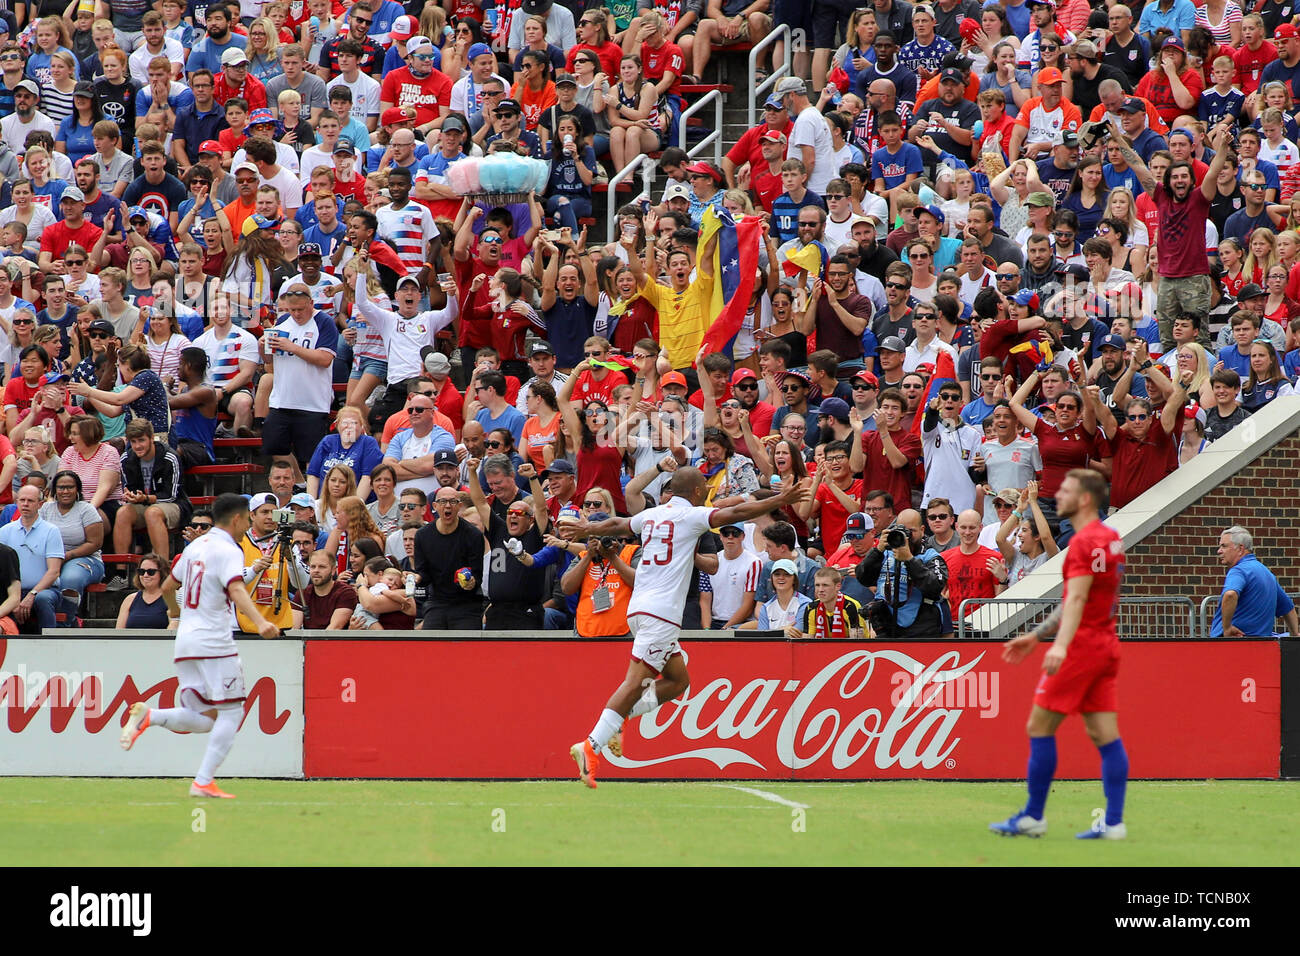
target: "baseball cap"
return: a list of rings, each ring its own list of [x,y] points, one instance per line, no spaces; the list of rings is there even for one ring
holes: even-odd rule
[[[959,34],[962,40],[973,44],[974,37],[976,33],[982,30],[982,26],[981,21],[973,18],[966,17],[961,22],[959,26]]]
[[[257,166],[250,162],[243,162],[236,165],[232,170],[232,174],[236,174],[241,171],[250,171],[260,176],[260,172]]]
[[[381,115],[381,124],[386,126],[406,121],[414,118],[414,113],[413,109],[408,115],[408,107],[394,106],[383,111]]]
[[[338,141],[333,151],[334,155],[342,153],[355,155],[355,145],[351,137],[345,136],[341,136]]]
[[[255,213],[246,219],[241,229],[241,235],[248,235],[258,230],[272,229],[279,225],[280,220],[268,218],[260,214]]]
[[[69,200],[79,202],[85,202],[85,195],[78,187],[72,186],[68,186],[64,191],[60,199],[60,202]]]
[[[572,74],[565,72],[559,72],[553,81],[556,87],[560,85],[571,85],[575,87],[578,85],[576,78]]]
[[[954,68],[947,68],[941,72],[939,78],[940,82],[949,81],[965,85],[967,81],[967,76],[961,71]]]
[[[223,151],[221,144],[215,140],[209,140],[201,142],[198,152],[200,156],[206,153],[209,154],[220,155]]]
[[[778,130],[769,130],[760,137],[761,141],[781,143],[786,143],[786,138],[785,134]]]
[[[873,522],[870,522],[865,513],[857,512],[847,516],[845,523],[843,537],[850,539],[858,539],[866,536],[867,529],[873,526]]]
[[[675,371],[671,371],[661,376],[660,383],[661,388],[666,386],[673,385],[687,387],[687,381],[682,373]]]
[[[1073,46],[1073,54],[1081,58],[1091,60],[1097,58],[1098,52],[1095,44],[1090,39],[1078,39]]]
[[[494,112],[505,112],[522,113],[522,108],[518,101],[510,98],[500,100],[494,109]]]
[[[1194,402],[1184,407],[1184,417],[1188,419],[1194,419],[1204,428],[1207,423],[1207,412],[1196,403]]]
[[[785,109],[782,97],[774,94],[768,96],[764,103],[764,108],[777,109],[775,110]]]
[[[449,465],[459,467],[459,462],[454,451],[449,449],[441,449],[434,453],[434,459],[433,463],[435,468],[440,466]]]
[[[792,93],[807,95],[807,86],[802,78],[796,77],[788,76],[781,79],[774,90],[774,96],[783,97],[787,94]]]
[[[773,573],[777,571],[782,571],[790,574],[796,577],[798,572],[796,563],[792,560],[787,558],[778,560],[773,563],[769,573]]]
[[[1061,145],[1068,147],[1078,147],[1078,136],[1073,130],[1064,130],[1061,134]]]
[[[1037,291],[1030,289],[1021,289],[1012,297],[1013,301],[1019,306],[1032,308],[1037,308],[1039,304],[1039,297]]]
[[[292,507],[314,508],[316,504],[315,500],[310,495],[305,492],[301,492],[292,496],[289,503]]]
[[[298,251],[298,255],[300,259],[305,256],[318,258],[322,258],[322,251],[319,244],[315,243],[308,243],[304,242],[299,244]]]
[[[1056,275],[1070,276],[1079,282],[1086,282],[1090,281],[1090,275],[1088,269],[1080,264],[1075,263],[1058,267],[1056,271]]]
[[[246,128],[254,125],[271,124],[275,124],[275,117],[271,110],[264,108],[259,108],[253,110],[249,115],[246,124]]]
[[[405,14],[395,19],[390,28],[389,37],[390,41],[407,39],[415,35],[418,29],[418,22],[416,18]]]
[[[555,354],[553,349],[547,341],[541,340],[534,340],[530,346],[528,354],[530,358],[535,355],[546,354],[554,356]]]
[[[1237,296],[1239,302],[1266,295],[1266,291],[1255,283],[1248,283],[1242,287]]]
[[[1167,38],[1164,41],[1161,45],[1161,50],[1172,47],[1185,52],[1185,47],[1180,37],[1175,35]]]
[[[1126,344],[1120,335],[1111,333],[1102,337],[1099,344],[1099,350],[1103,350],[1107,348],[1113,348],[1123,352],[1126,348]]]
[[[464,134],[468,134],[468,129],[464,121],[459,117],[455,115],[450,115],[445,118],[441,128],[444,131],[458,131]]]
[[[1277,26],[1274,32],[1274,39],[1292,39],[1300,37],[1300,33],[1294,25],[1290,23],[1282,23]]]
[[[1008,487],[1000,490],[995,497],[995,500],[1000,500],[1013,506],[1019,501],[1020,490],[1013,487]]]
[[[61,371],[50,371],[41,376],[39,380],[39,384],[44,385],[51,385],[69,379],[68,375]]]
[[[886,336],[879,344],[878,351],[889,351],[902,353],[906,351],[906,346],[902,339],[898,336]]]
[[[432,352],[424,358],[424,367],[427,373],[432,376],[444,378],[450,375],[451,371],[451,363],[447,356],[439,352]]]
[[[471,61],[479,56],[487,54],[491,56],[492,52],[491,47],[485,43],[475,43],[469,47],[467,54],[468,60]]]
[[[93,83],[86,81],[77,82],[74,88],[74,96],[95,97],[96,93],[95,87]]]
[[[662,199],[664,204],[673,199],[681,199],[690,200],[691,194],[689,188],[683,183],[676,180],[671,180],[665,187]]]
[[[115,335],[115,329],[112,323],[106,319],[100,318],[92,320],[88,327],[88,331],[102,331],[111,335]]]
[[[1194,133],[1190,130],[1184,127],[1180,127],[1170,131],[1170,132],[1166,138],[1171,139],[1175,136],[1186,137],[1189,141],[1194,143],[1195,139]]]
[[[148,219],[148,212],[141,206],[133,206],[129,208],[127,217],[129,221],[139,218]]]
[[[407,55],[410,56],[417,53],[432,51],[433,47],[431,40],[424,36],[417,36],[407,42]]]
[[[39,98],[41,92],[38,84],[34,81],[30,79],[23,79],[16,84],[15,91],[20,90],[26,90]]]
[[[682,166],[683,170],[690,175],[697,175],[706,176],[715,180],[715,182],[722,182],[722,177],[721,172],[709,164],[701,162],[697,162]]]
[[[1029,0],[1028,4],[1030,7],[1035,6],[1046,6],[1054,9],[1056,8],[1056,4],[1055,0]]]
[[[420,282],[417,276],[408,274],[400,277],[396,280],[395,288],[399,288],[405,284],[411,284],[416,285],[417,289],[421,288]]]
[[[549,11],[552,5],[552,0],[524,0],[521,6],[527,16],[535,14],[546,15]]]
[[[1039,71],[1036,77],[1036,81],[1039,85],[1063,83],[1064,78],[1060,70],[1052,67],[1048,67]]]
[[[267,503],[278,504],[278,500],[275,495],[269,492],[254,494],[249,501],[249,508],[250,512],[256,510]]]
[[[861,380],[867,383],[878,387],[879,383],[877,376],[870,371],[863,369],[855,373],[851,379]]]
[[[810,378],[805,372],[794,370],[789,370],[784,373],[782,380],[783,381],[792,377],[803,383],[806,386],[811,387],[811,382]]]
[[[921,206],[916,209],[916,214],[926,213],[932,216],[941,225],[946,222],[946,216],[940,207],[936,204],[925,206]]]
[[[1024,201],[1026,206],[1053,207],[1055,203],[1055,198],[1053,194],[1045,190],[1029,193]]]
[[[829,416],[843,423],[849,423],[849,406],[843,399],[834,396],[823,399],[817,414]]]
[[[232,46],[223,51],[220,58],[221,65],[247,64],[249,61],[245,52],[242,48]]]
[[[1125,112],[1131,114],[1142,113],[1146,111],[1146,107],[1142,100],[1135,97],[1129,97],[1123,101],[1119,108],[1121,112]]]
[[[557,458],[541,472],[541,478],[551,474],[557,474],[576,475],[573,463],[564,458]]]
[[[757,380],[757,373],[750,369],[742,367],[735,370],[729,382],[733,387],[740,382],[751,379]]]

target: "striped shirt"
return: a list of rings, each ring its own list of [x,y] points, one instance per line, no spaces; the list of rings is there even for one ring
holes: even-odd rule
[[[259,349],[257,340],[252,334],[232,325],[225,336],[220,338],[212,327],[195,341],[193,345],[204,349],[208,356],[209,362],[207,384],[223,387],[238,375],[240,359],[259,362]]]
[[[375,213],[378,220],[378,236],[392,244],[409,272],[418,271],[425,262],[428,243],[436,234],[433,218],[428,208],[414,201],[409,201],[399,209],[391,205],[382,208]]]

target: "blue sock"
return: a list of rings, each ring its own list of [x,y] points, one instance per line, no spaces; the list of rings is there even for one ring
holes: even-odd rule
[[[1057,750],[1054,736],[1030,737],[1030,754],[1027,773],[1027,780],[1029,799],[1023,811],[1035,819],[1042,819],[1047,797],[1057,764]]]
[[[1098,748],[1102,759],[1101,774],[1103,790],[1107,803],[1105,822],[1107,826],[1113,826],[1122,822],[1129,762],[1121,739],[1118,738],[1108,744]]]

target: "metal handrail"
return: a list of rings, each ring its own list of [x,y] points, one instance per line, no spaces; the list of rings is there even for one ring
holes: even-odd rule
[[[687,122],[690,117],[712,102],[715,108],[715,122],[713,131],[688,151],[688,156],[693,157],[700,153],[709,145],[713,144],[714,165],[720,168],[723,150],[723,101],[721,92],[715,89],[710,91],[685,110],[679,118],[679,141],[684,147],[687,142]]]
[[[623,181],[631,176],[642,164],[651,161],[646,153],[640,153],[610,179],[607,185],[606,203],[607,207],[607,222],[606,241],[613,241],[615,234],[614,227],[618,205],[616,187]]]
[[[749,86],[747,116],[747,129],[756,126],[757,106],[760,98],[782,78],[792,73],[792,37],[790,27],[785,24],[779,24],[762,40],[751,48],[749,55]],[[766,48],[784,36],[784,64],[773,70],[766,80],[759,84],[757,80],[757,64],[759,54]]]
[[[1209,639],[1212,621],[1211,607],[1217,608],[1221,595],[1208,595],[1202,599],[1199,606],[1200,636]],[[1290,594],[1289,596],[1294,603],[1300,604],[1300,594]],[[1250,636],[1263,636],[1261,635],[1246,635]]]
[[[1008,638],[1025,626],[1034,613],[1040,613],[1061,604],[1060,598],[973,598],[961,601],[954,621],[958,639],[972,636],[972,632],[986,633],[992,637]],[[1123,596],[1120,600],[1120,609],[1163,604],[1186,610],[1187,638],[1207,637],[1208,631],[1204,626],[1198,631],[1195,605],[1190,597],[1182,596],[1155,597],[1147,596]],[[969,620],[968,613],[976,609],[976,621]],[[1121,637],[1128,636],[1137,637],[1142,635],[1121,633]],[[978,612],[986,610],[982,620]]]

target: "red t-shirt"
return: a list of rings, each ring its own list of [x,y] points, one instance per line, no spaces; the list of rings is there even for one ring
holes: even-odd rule
[[[1265,39],[1258,50],[1253,51],[1244,45],[1233,53],[1232,57],[1236,65],[1236,85],[1248,96],[1258,89],[1263,68],[1279,58],[1277,48]]]
[[[1110,503],[1113,508],[1121,508],[1174,471],[1170,452],[1174,445],[1173,440],[1157,419],[1151,421],[1145,439],[1140,442],[1130,434],[1131,425],[1122,425],[1109,444],[1113,454],[1112,481]]]
[[[765,165],[761,150],[761,137],[769,131],[769,127],[765,122],[747,130],[726,154],[726,158],[732,162],[737,169],[747,163],[755,168]],[[781,131],[788,138],[793,128],[793,122],[789,120]]]
[[[613,335],[612,342],[614,349],[626,355],[632,355],[636,342],[644,338],[658,339],[658,311],[646,300],[637,296],[619,319]]]
[[[1035,368],[1038,361],[1026,352],[1012,354],[1011,349],[1020,342],[1041,340],[1041,336],[1036,331],[1023,336],[1018,330],[1018,321],[1013,319],[998,320],[982,334],[979,344],[979,354],[981,358],[995,357],[1002,361],[1005,374],[1010,374],[1018,382],[1023,382]]]
[[[1157,247],[1159,275],[1166,278],[1177,278],[1208,275],[1209,267],[1204,238],[1210,205],[1203,192],[1198,187],[1193,187],[1187,200],[1176,203],[1164,186],[1160,185],[1150,194],[1158,211],[1158,233],[1160,238]]]
[[[599,47],[584,43],[580,43],[570,50],[566,57],[566,71],[572,74],[577,72],[574,68],[576,53],[583,50],[590,50],[596,53],[601,65],[601,70],[612,84],[618,82],[620,65],[623,54],[622,47],[608,40],[603,46]]]
[[[906,430],[890,431],[891,438],[908,461],[902,468],[894,468],[884,453],[879,431],[863,431],[862,443],[865,460],[862,483],[867,494],[878,489],[890,492],[900,510],[910,507],[912,485],[915,474],[915,462],[922,457],[921,437]]]
[[[847,517],[849,512],[825,483],[817,486],[815,498],[820,504],[820,522],[823,553],[831,553],[839,549],[842,541]],[[856,501],[860,502],[864,491],[862,480],[854,480],[847,489],[843,489],[848,496]]]
[[[999,552],[987,547],[979,546],[973,554],[964,554],[959,547],[942,552],[941,556],[949,570],[948,586],[949,604],[954,618],[960,613],[962,602],[969,599],[991,598],[996,595],[998,580],[987,568],[987,563],[990,558],[997,560],[1001,558]],[[966,614],[975,609],[978,605],[968,605]]]
[[[624,515],[627,511],[621,483],[622,461],[623,456],[621,450],[614,446],[598,444],[591,448],[579,447],[576,468],[577,490],[574,498],[580,502],[592,487],[601,487],[609,492],[617,512]]]
[[[224,151],[233,154],[241,148],[247,139],[246,134],[227,128],[220,131],[217,137],[218,142]]]
[[[982,152],[985,141],[994,134],[1001,133],[1000,143],[1005,153],[1006,146],[1010,141],[1012,128],[1016,125],[1016,120],[1004,113],[1001,119],[990,124],[984,126],[983,131],[976,143],[975,152]]]
[[[765,163],[755,167],[751,167],[750,182],[750,188],[765,210],[770,213],[773,211],[773,204],[784,192],[784,188],[780,174],[773,174],[769,172]]]
[[[613,391],[619,386],[629,384],[626,376],[612,370],[607,370],[604,378],[598,382],[594,377],[591,371],[587,370],[581,373],[577,379],[572,394],[572,400],[584,406],[590,401],[598,399],[608,406],[612,401]]]
[[[17,409],[19,421],[25,417],[30,409],[34,398],[44,386],[38,384],[34,386],[29,386],[22,377],[18,376],[9,380],[6,384],[3,395],[3,404],[5,408],[13,407]]]
[[[49,252],[54,260],[61,259],[69,245],[75,243],[87,250],[91,249],[104,231],[91,222],[89,218],[84,218],[81,226],[75,230],[68,227],[66,220],[60,220],[42,230],[40,241],[40,252]]]
[[[1179,106],[1174,98],[1171,86],[1166,76],[1162,73],[1149,72],[1138,84],[1134,92],[1138,96],[1150,101],[1166,124],[1172,124],[1175,119],[1188,111]],[[1195,99],[1199,99],[1204,90],[1203,76],[1196,69],[1187,69],[1179,78],[1189,94]]]
[[[364,193],[365,177],[355,173],[350,181],[345,182],[334,176],[333,189],[336,195],[345,199],[354,198],[364,203]]]
[[[1066,474],[1072,469],[1085,467],[1094,448],[1094,441],[1081,424],[1064,431],[1040,418],[1035,424],[1033,434],[1038,441],[1040,457],[1043,463],[1040,486],[1040,496],[1051,498],[1059,488]]]
[[[434,120],[440,115],[441,107],[449,107],[452,87],[451,79],[438,70],[432,70],[428,76],[422,79],[416,78],[407,66],[388,73],[384,78],[381,87],[381,102],[402,106],[413,106],[416,111],[416,125],[421,126]]]
[[[640,53],[643,66],[643,76],[657,85],[667,71],[675,74],[675,78],[668,92],[675,95],[680,93],[680,79],[684,72],[684,57],[679,46],[670,42],[666,42],[657,48],[653,48],[647,43],[642,43]]]
[[[12,456],[16,456],[16,451],[9,438],[0,435],[0,463]],[[0,504],[7,504],[12,502],[12,489],[11,484],[5,484],[3,488],[0,488]],[[15,513],[15,519],[20,517]]]
[[[759,401],[749,412],[750,429],[756,438],[760,439],[770,433],[772,421],[776,411],[775,407],[763,401]]]
[[[699,390],[691,394],[688,400],[689,404],[699,409],[703,410],[703,392]],[[733,397],[731,386],[728,384],[723,393],[716,397],[716,402],[719,406]],[[755,430],[755,434],[766,434],[760,433]]]
[[[1071,579],[1090,575],[1092,580],[1081,621],[1069,649],[1069,654],[1097,654],[1118,656],[1119,645],[1116,627],[1119,593],[1122,582],[1124,563],[1123,542],[1118,533],[1100,521],[1094,521],[1075,533],[1067,548],[1063,570],[1064,584],[1064,598],[1068,599],[1071,589]]]

